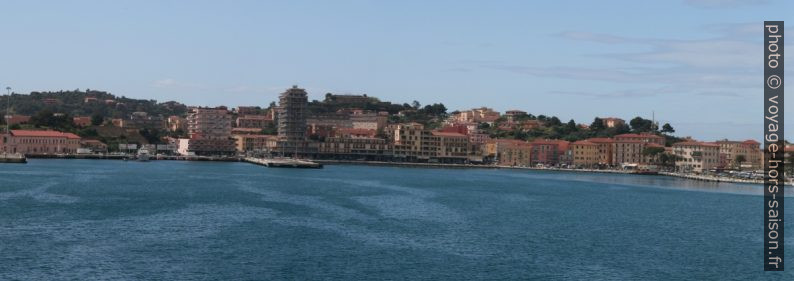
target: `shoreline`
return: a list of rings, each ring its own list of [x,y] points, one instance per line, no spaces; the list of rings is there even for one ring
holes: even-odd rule
[[[489,169],[503,169],[524,170],[547,171],[590,173],[633,174],[631,171],[621,170],[583,169],[551,168],[525,167],[492,165],[462,164],[426,163],[393,162],[381,161],[337,160],[310,160],[323,165],[329,164],[381,166],[402,167],[449,168],[468,169],[466,168]],[[659,176],[675,177],[680,178],[700,181],[748,184],[763,184],[763,180],[730,178],[702,175],[684,174],[669,172],[658,172]],[[256,164],[246,160],[246,157],[230,156],[219,157],[207,156],[172,156],[159,155],[150,157],[150,160],[183,161],[237,162],[244,162]],[[122,160],[128,156],[122,155],[100,155],[93,154],[89,155],[28,155],[27,157],[31,159],[77,159],[100,160]],[[786,185],[794,185],[792,182],[787,182]]]

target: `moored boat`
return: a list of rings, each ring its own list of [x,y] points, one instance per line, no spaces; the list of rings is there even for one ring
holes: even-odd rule
[[[136,159],[139,161],[144,162],[146,162],[150,160],[150,155],[148,150],[146,149],[140,149],[138,151]]]
[[[1,155],[0,153],[0,163],[20,163],[22,164],[27,163],[26,157],[22,154],[17,153],[11,154],[6,153],[2,153]]]

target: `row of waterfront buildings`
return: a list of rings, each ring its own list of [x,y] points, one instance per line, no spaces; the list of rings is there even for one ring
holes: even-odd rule
[[[506,166],[560,166],[590,168],[633,168],[641,166],[666,164],[681,171],[701,172],[716,169],[759,169],[763,158],[759,143],[752,140],[703,142],[689,139],[665,147],[665,137],[655,134],[622,134],[609,138],[593,138],[572,142],[561,140],[539,139],[528,141],[508,139],[493,139],[479,130],[481,124],[497,125],[504,130],[529,130],[544,126],[543,122],[533,118],[519,118],[527,113],[513,109],[503,115],[488,108],[480,108],[457,112],[448,119],[440,129],[430,129],[418,123],[389,123],[389,113],[368,111],[360,109],[345,109],[329,113],[309,114],[307,93],[295,85],[281,94],[277,108],[240,107],[236,109],[193,107],[186,116],[154,117],[142,112],[133,114],[127,119],[113,119],[108,125],[129,129],[152,128],[187,132],[186,138],[166,138],[167,145],[150,146],[161,153],[176,153],[184,155],[249,155],[296,156],[320,159],[389,161],[439,163],[469,163],[496,164]],[[1,139],[0,146],[4,152],[32,154],[68,154],[83,151],[107,151],[107,146],[95,140],[84,140],[74,134],[51,131],[12,130]],[[604,127],[617,127],[626,125],[620,118],[602,118]],[[366,96],[338,95],[329,97],[336,100],[367,99]],[[87,127],[90,119],[78,118],[74,120]],[[276,128],[277,134],[264,134],[263,129]],[[9,116],[6,120],[19,121],[17,116]]]

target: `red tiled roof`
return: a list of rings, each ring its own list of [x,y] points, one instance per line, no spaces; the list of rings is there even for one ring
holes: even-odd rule
[[[572,143],[575,145],[595,145],[597,144],[593,142],[588,140],[582,140]]]
[[[528,145],[531,144],[527,142],[522,140],[512,139],[493,139],[492,141],[496,143],[499,143],[511,145]]]
[[[541,139],[536,139],[531,142],[532,144],[545,145],[543,144],[550,145],[564,145],[566,146],[570,143],[567,141],[561,140]]]
[[[645,143],[645,142],[641,140],[625,139],[621,139],[619,140],[615,140],[616,143]]]
[[[702,146],[719,147],[719,145],[715,143],[707,142],[702,142],[690,140],[691,141],[686,141],[675,143],[674,142],[673,146],[681,146],[685,145],[696,146]]]
[[[616,135],[615,138],[662,138],[661,136],[650,134],[642,134],[626,133],[628,134],[624,134]]]
[[[447,132],[433,131],[432,134],[436,136],[440,136],[455,137],[466,137],[466,135],[458,133],[452,132]]]
[[[595,143],[612,143],[616,142],[612,139],[610,138],[591,138],[586,140]]]
[[[63,138],[76,139],[80,139],[80,137],[74,134],[70,133],[65,133],[57,131],[47,130],[11,130],[11,134],[14,136],[23,137],[48,137]]]

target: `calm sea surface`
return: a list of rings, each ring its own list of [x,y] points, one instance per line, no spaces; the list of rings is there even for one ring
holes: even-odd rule
[[[153,161],[148,163],[93,160],[32,160],[26,165],[0,165],[0,279],[66,279],[229,280],[318,279],[451,280],[486,279],[667,280],[794,280],[794,272],[763,273],[762,268],[762,207],[761,186],[706,183],[665,177],[512,170],[407,168],[337,165],[318,170],[272,169],[241,163]],[[788,249],[794,241],[788,234]]]

